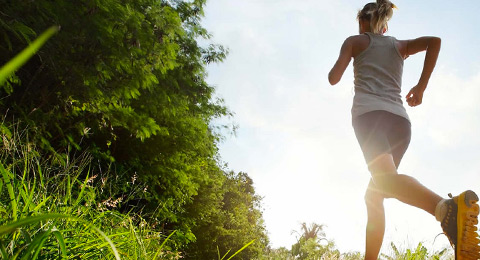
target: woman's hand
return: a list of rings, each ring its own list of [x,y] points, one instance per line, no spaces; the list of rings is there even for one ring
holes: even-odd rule
[[[406,100],[409,106],[414,107],[419,105],[422,103],[423,95],[425,88],[421,87],[422,86],[417,85],[410,90],[406,97]]]

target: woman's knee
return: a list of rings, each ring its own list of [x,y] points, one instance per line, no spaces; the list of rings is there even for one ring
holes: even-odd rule
[[[372,176],[377,175],[382,175],[397,174],[397,169],[392,155],[390,154],[381,154],[374,159],[368,163],[368,168],[372,175]]]
[[[367,206],[368,207],[377,208],[383,206],[383,202],[385,197],[382,191],[377,187],[372,179],[370,182],[366,192],[365,191],[364,199]]]
[[[374,182],[377,187],[382,193],[386,195],[390,194],[392,190],[396,184],[396,180],[397,174],[372,174],[372,178]]]
[[[395,179],[398,174],[393,158],[391,154],[383,154],[380,155],[368,165],[372,176],[372,179],[377,188],[383,192],[388,194],[388,193],[395,183]]]

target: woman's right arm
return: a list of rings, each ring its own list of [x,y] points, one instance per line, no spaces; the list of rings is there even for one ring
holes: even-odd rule
[[[421,37],[416,39],[404,41],[400,41],[401,51],[404,55],[406,57],[417,53],[426,50],[426,54],[423,69],[419,81],[417,85],[411,89],[407,96],[407,103],[411,106],[416,106],[422,104],[423,94],[428,84],[431,75],[435,67],[438,57],[441,45],[441,39],[437,37]]]
[[[338,58],[336,62],[330,71],[328,75],[328,79],[331,85],[334,85],[338,83],[341,79],[352,58],[353,54],[354,37],[348,37],[344,42],[341,48],[339,57]]]

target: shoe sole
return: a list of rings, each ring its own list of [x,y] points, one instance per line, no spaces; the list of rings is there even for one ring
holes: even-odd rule
[[[476,203],[480,200],[475,192],[468,190],[458,196],[457,205],[458,205],[457,218],[457,239],[456,260],[476,260],[480,258],[480,245],[479,247],[480,240],[477,233],[478,216],[480,211],[480,206]]]

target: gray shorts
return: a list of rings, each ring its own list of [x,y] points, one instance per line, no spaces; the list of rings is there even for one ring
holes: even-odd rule
[[[365,159],[368,164],[380,155],[387,153],[392,155],[396,167],[398,167],[409,145],[411,137],[411,123],[405,118],[383,110],[379,110],[363,114],[353,119],[352,123],[357,139],[359,143]]]

